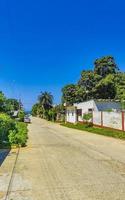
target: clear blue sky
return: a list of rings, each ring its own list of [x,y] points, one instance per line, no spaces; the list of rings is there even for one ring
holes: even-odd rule
[[[30,109],[32,104],[36,101],[37,97],[41,90],[51,91],[55,98],[55,103],[60,103],[61,89],[65,84],[75,82],[78,80],[81,70],[93,67],[93,61],[97,58],[104,55],[113,55],[115,58],[121,70],[125,71],[125,2],[120,0],[107,0],[103,1],[97,0],[43,0],[5,0],[0,2],[0,89],[9,97],[21,97],[26,109]]]

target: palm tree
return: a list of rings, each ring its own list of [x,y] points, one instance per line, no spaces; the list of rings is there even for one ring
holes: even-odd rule
[[[44,91],[46,92],[41,92],[41,93],[38,98],[39,102],[39,103],[43,108],[45,111],[50,109],[51,107],[52,109],[53,99],[53,95],[51,93]]]

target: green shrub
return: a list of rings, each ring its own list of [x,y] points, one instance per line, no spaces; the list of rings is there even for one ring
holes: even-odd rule
[[[92,120],[92,113],[87,113],[83,115],[83,120],[87,121],[86,122],[90,120],[91,118]]]
[[[50,109],[48,113],[49,115],[49,120],[52,121],[56,121],[56,118],[57,114],[55,109],[53,108],[51,109]]]
[[[91,127],[92,126],[92,122],[90,121],[92,118],[92,113],[87,113],[83,115],[83,119],[86,123],[85,126],[87,127]]]
[[[0,115],[0,145],[2,148],[5,141],[7,143],[5,144],[12,145],[16,145],[25,146],[28,138],[28,132],[27,125],[25,123],[21,122],[16,122],[10,118],[11,117],[6,114],[2,113]]]
[[[0,116],[0,145],[1,143],[2,145],[3,141],[8,141],[8,138],[9,130],[14,130],[15,124],[15,123],[7,114],[1,113]]]
[[[10,130],[9,132],[9,136],[8,136],[10,144],[13,145],[19,145],[23,147],[24,145],[25,147],[28,137],[28,132],[27,125],[25,123],[21,122],[17,122],[14,130]]]
[[[19,121],[22,122],[24,121],[25,113],[23,110],[20,110],[18,114]]]

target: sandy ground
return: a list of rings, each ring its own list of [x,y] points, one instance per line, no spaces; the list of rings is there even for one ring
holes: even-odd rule
[[[29,128],[29,139],[28,146],[19,150],[19,156],[17,150],[12,150],[8,155],[0,168],[0,200],[125,200],[125,142],[123,141],[90,133],[71,129],[39,119],[33,117],[33,121]]]

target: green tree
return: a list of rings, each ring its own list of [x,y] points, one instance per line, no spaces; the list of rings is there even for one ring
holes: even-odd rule
[[[116,99],[118,99],[122,101],[124,101],[125,99],[125,73],[117,73],[115,76],[114,83],[115,81],[116,89]]]
[[[43,109],[43,117],[46,118],[48,117],[48,112],[50,108],[51,110],[53,102],[53,97],[51,93],[44,91],[46,92],[41,92],[41,93],[38,98],[40,107],[44,108]]]
[[[4,112],[5,110],[6,98],[2,91],[0,91],[0,112]]]
[[[87,100],[93,98],[94,98],[94,88],[96,85],[102,78],[101,76],[95,73],[91,70],[85,71],[84,69],[81,74],[80,80],[78,82],[79,87],[81,91],[84,91],[84,98],[82,98],[82,102],[83,100]]]
[[[42,118],[44,117],[44,110],[43,106],[40,105],[42,104],[38,104],[37,111],[37,115]]]
[[[56,121],[57,111],[55,107],[54,107],[50,109],[48,113],[48,120],[55,121]]]
[[[38,98],[39,102],[39,104],[41,104],[44,109],[48,109],[52,107],[53,101],[53,97],[51,93],[44,91],[46,92],[41,92],[41,93]]]
[[[20,108],[19,103],[17,99],[6,99],[5,106],[5,110],[8,114],[12,114],[13,111],[15,111],[19,110],[19,106]]]
[[[115,99],[116,95],[116,89],[114,79],[114,75],[112,74],[110,74],[108,75],[98,83],[94,89],[94,95],[96,98],[97,99]]]
[[[74,103],[79,103],[85,101],[87,98],[87,94],[88,96],[87,89],[86,91],[84,87],[77,84],[76,85],[75,98]]]
[[[31,112],[33,116],[37,116],[38,112],[38,108],[39,104],[37,103],[32,106],[32,111]]]
[[[19,110],[18,115],[18,119],[19,117],[20,122],[24,122],[25,113],[24,110]]]
[[[66,85],[62,90],[62,103],[66,103],[68,105],[73,105],[73,104],[76,100],[76,93],[77,89],[76,91],[76,85],[74,84],[68,84],[70,85]]]
[[[94,63],[95,68],[94,66],[94,72],[99,75],[103,77],[107,76],[109,74],[116,74],[119,69],[118,68],[115,62],[115,60],[113,56],[106,56],[102,57],[98,59],[97,58],[95,62]]]
[[[8,140],[9,130],[13,130],[15,125],[14,121],[11,119],[11,117],[4,113],[1,113],[0,116],[0,143],[1,145],[3,141],[7,141]]]
[[[97,59],[94,63],[94,71],[90,70],[84,70],[82,71],[80,79],[77,84],[73,84],[67,85],[62,89],[62,100],[63,104],[64,102],[68,105],[73,105],[73,103],[84,101],[90,99],[116,99],[125,99],[125,77],[124,73],[119,73],[119,70],[116,63],[115,62],[114,58],[111,56],[104,56],[104,57]]]

